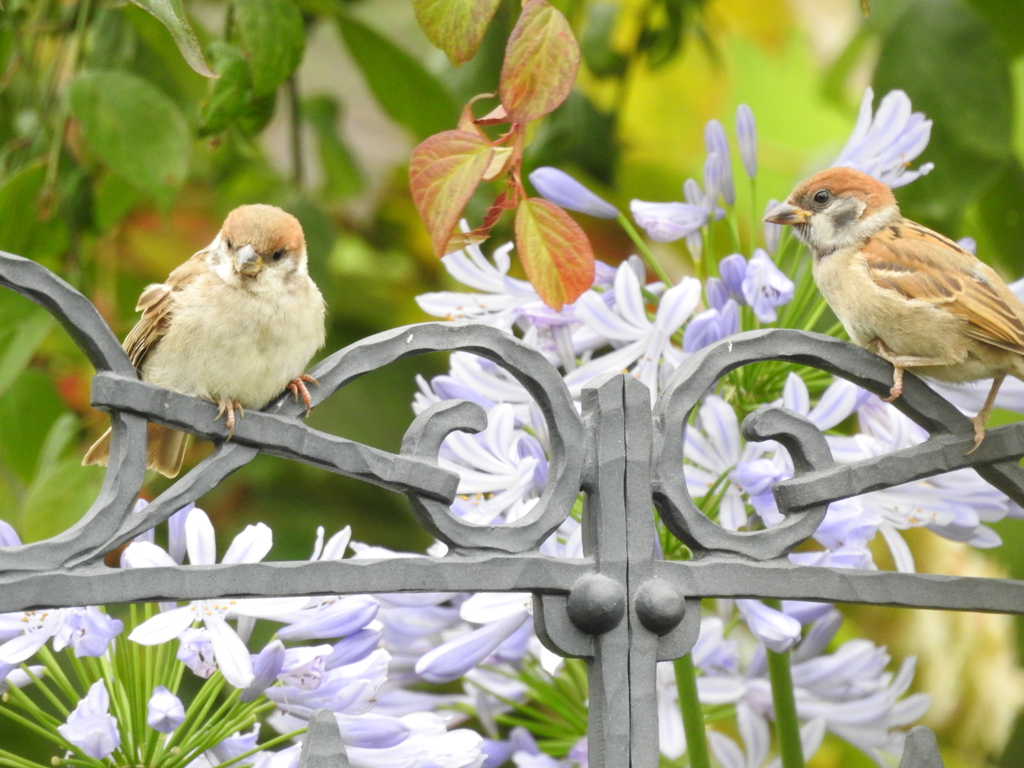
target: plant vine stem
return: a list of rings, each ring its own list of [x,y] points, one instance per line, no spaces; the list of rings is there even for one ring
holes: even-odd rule
[[[661,281],[667,286],[671,286],[673,282],[664,269],[656,259],[633,225],[623,213],[619,211],[618,216],[618,221],[634,243],[648,266]]]
[[[783,768],[805,768],[791,672],[789,651],[780,654],[767,649],[767,662],[775,712],[775,722],[781,760]],[[765,600],[766,604],[778,610],[782,608],[779,600]]]
[[[42,196],[44,200],[51,200],[58,173],[61,148],[63,144],[67,124],[70,113],[70,97],[66,92],[61,100],[58,119],[48,154],[46,172],[44,180]],[[77,67],[84,43],[86,25],[91,11],[91,0],[80,0],[78,7],[75,28],[71,42],[72,47],[66,70],[73,74]]]
[[[758,212],[756,182],[756,177],[750,177],[751,213],[750,246],[749,253],[753,254],[758,242],[757,233],[760,224]]]
[[[696,674],[691,655],[686,654],[673,662],[684,731],[686,738],[687,751],[691,768],[711,768],[706,738],[703,712],[698,695]]]
[[[304,181],[305,173],[303,154],[302,123],[302,110],[296,74],[293,73],[287,80],[287,84],[290,106],[290,134],[293,176],[293,182],[297,190],[301,190]]]

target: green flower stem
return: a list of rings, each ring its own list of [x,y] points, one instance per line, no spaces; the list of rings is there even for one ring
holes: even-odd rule
[[[58,711],[62,717],[66,719],[70,713],[70,711],[45,682],[31,671],[26,664],[21,666],[32,681],[34,685],[54,707]]]
[[[707,745],[703,712],[698,695],[696,674],[691,655],[687,654],[673,661],[684,730],[686,738],[687,750],[691,768],[711,768]]]
[[[65,674],[58,661],[54,656],[48,647],[44,644],[37,653],[38,657],[43,663],[49,676],[55,681],[65,695],[72,701],[77,701],[84,695],[76,690],[69,679]]]
[[[45,739],[57,745],[61,748],[70,748],[69,744],[57,734],[55,724],[52,730],[37,724],[33,718],[27,718],[14,712],[8,706],[0,706],[0,715],[9,719],[30,730]],[[28,711],[29,707],[22,707]],[[12,687],[11,691],[16,690]]]
[[[749,253],[753,254],[754,249],[757,247],[758,239],[757,235],[761,222],[761,218],[758,213],[759,208],[758,206],[756,186],[756,177],[750,179],[750,190],[751,198],[750,207],[751,215],[750,246]]]
[[[633,225],[623,213],[619,211],[618,216],[618,221],[634,243],[648,266],[658,278],[667,286],[671,286],[673,282],[660,264],[656,259]]]
[[[12,768],[49,768],[2,749],[0,749],[0,765],[10,766]]]
[[[216,672],[200,689],[187,710],[185,722],[174,731],[173,736],[167,747],[170,747],[187,741],[196,729],[207,722],[206,717],[215,700],[217,695],[223,687],[224,681],[220,672]]]
[[[797,715],[790,663],[789,653],[776,653],[767,649],[767,661],[775,714],[776,731],[783,768],[804,768],[804,761],[800,735],[800,725]],[[766,604],[778,610],[782,607],[778,600],[765,600]]]
[[[228,761],[218,764],[218,768],[226,768],[258,752],[271,748],[305,733],[308,728],[302,728],[274,738]]]
[[[137,741],[137,731],[135,723],[133,710],[129,696],[121,677],[116,673],[109,657],[101,657],[100,661],[103,671],[103,676],[110,699],[111,712],[118,720],[123,738],[122,750],[127,754],[134,754]]]

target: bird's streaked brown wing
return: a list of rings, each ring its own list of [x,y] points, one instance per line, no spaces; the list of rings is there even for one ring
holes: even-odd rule
[[[170,273],[166,281],[161,284],[151,284],[144,289],[137,304],[136,311],[142,311],[143,315],[124,340],[123,346],[136,369],[140,370],[145,357],[162,336],[166,334],[173,311],[175,294],[201,275],[207,268],[205,262],[207,251],[203,250],[197,253]]]
[[[993,270],[954,242],[935,232],[909,221],[904,221],[884,229],[871,238],[863,248],[870,277],[877,286],[894,291],[906,298],[927,301],[967,321],[969,334],[977,340],[1024,355],[1024,306]]]

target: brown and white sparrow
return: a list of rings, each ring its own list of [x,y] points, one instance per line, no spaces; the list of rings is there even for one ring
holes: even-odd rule
[[[308,273],[306,246],[301,225],[295,217],[272,205],[244,205],[230,212],[214,242],[172,271],[165,282],[145,287],[135,308],[144,314],[122,343],[143,381],[219,404],[217,418],[225,414],[230,438],[235,425],[235,410],[262,408],[287,388],[310,408],[310,397],[304,382],[316,382],[302,371],[325,340],[325,302]],[[187,434],[152,422],[148,426],[147,467],[173,478],[182,464]],[[106,465],[109,456],[110,429],[90,448],[82,463]]]
[[[800,183],[786,201],[767,213],[764,221],[793,226],[796,236],[811,250],[816,284],[854,342],[877,353],[896,367],[889,402],[901,395],[905,368],[942,381],[963,382],[993,377],[994,381],[982,409],[974,419],[975,447],[980,444],[1001,383],[1008,374],[1024,380],[1024,307],[994,270],[948,238],[903,217],[889,186],[850,168],[829,168]]]

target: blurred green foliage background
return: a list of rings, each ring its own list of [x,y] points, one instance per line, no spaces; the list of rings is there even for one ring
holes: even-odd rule
[[[312,272],[330,306],[328,352],[380,330],[424,319],[412,297],[451,285],[412,206],[407,184],[407,160],[415,142],[454,126],[460,107],[475,94],[495,90],[506,40],[519,11],[518,2],[504,0],[475,59],[457,70],[425,40],[407,0],[195,0],[183,4],[205,60],[219,78],[206,78],[190,67],[162,22],[139,6],[117,0],[3,0],[0,10],[0,248],[42,262],[89,296],[121,338],[135,322],[134,303],[144,285],[157,281],[213,238],[227,212],[241,203],[272,202],[296,214],[305,228]],[[979,255],[1013,279],[1024,275],[1024,6],[1017,0],[873,0],[868,18],[855,0],[554,0],[573,24],[585,55],[576,89],[564,105],[537,125],[525,165],[558,164],[625,210],[630,199],[678,200],[684,178],[701,174],[704,122],[718,116],[731,132],[736,105],[749,103],[758,120],[760,163],[757,206],[786,195],[795,181],[832,161],[850,132],[864,87],[904,89],[934,123],[931,143],[921,160],[936,162],[932,174],[897,193],[906,214],[951,235],[976,237]],[[102,482],[103,470],[79,466],[85,448],[105,429],[107,417],[89,407],[90,365],[47,313],[8,291],[0,291],[0,513],[30,542],[64,530],[88,508]],[[1003,750],[1024,691],[1010,622],[999,617],[905,618],[886,611],[857,613],[859,624],[901,651],[922,653],[922,685],[950,676],[928,723],[939,730],[949,766],[1022,765],[1024,730]],[[277,558],[308,557],[316,526],[353,525],[357,539],[403,549],[422,549],[429,541],[397,496],[320,471],[261,456],[201,501],[226,539],[247,523],[262,519],[275,529]],[[446,362],[440,357],[406,361],[357,382],[313,412],[311,426],[395,451],[410,420],[414,375],[440,373]],[[1003,523],[1002,566],[960,549],[932,553],[947,571],[1024,576],[1024,534],[1018,521]],[[628,242],[612,223],[582,218],[599,258],[615,264],[630,253]],[[689,271],[685,249],[674,244],[655,248],[674,275]],[[857,765],[853,753],[827,750],[813,765]],[[931,658],[914,637],[950,638]],[[170,482],[154,475],[146,491],[154,497]],[[190,448],[187,465],[210,451],[201,443]],[[487,201],[483,194],[467,211],[478,220]],[[507,240],[508,223],[498,226],[493,242]]]

